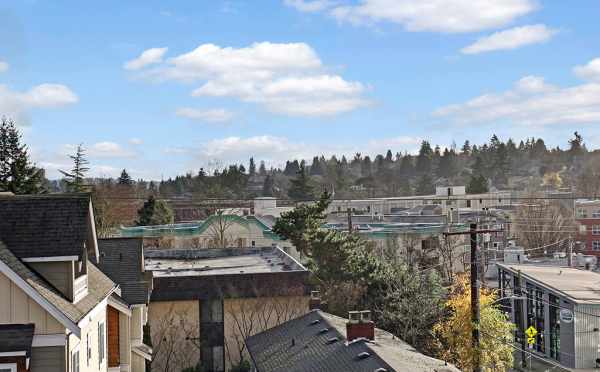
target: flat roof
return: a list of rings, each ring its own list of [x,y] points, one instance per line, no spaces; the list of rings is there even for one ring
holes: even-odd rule
[[[175,277],[206,276],[287,272],[296,271],[307,271],[307,269],[284,251],[276,247],[261,247],[257,248],[244,248],[177,250],[145,250],[145,270],[153,272],[153,277]]]
[[[524,278],[537,282],[541,285],[549,288],[561,293],[575,302],[582,303],[596,303],[600,304],[600,274],[589,270],[585,270],[567,267],[522,264],[518,265],[508,264],[498,264],[498,266],[508,269],[514,272],[520,271]]]

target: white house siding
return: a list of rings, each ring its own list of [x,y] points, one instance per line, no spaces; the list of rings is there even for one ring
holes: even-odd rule
[[[69,364],[72,360],[71,357],[78,349],[79,355],[80,372],[99,372],[107,371],[108,362],[107,327],[107,320],[106,316],[107,310],[107,306],[104,301],[95,308],[81,322],[87,322],[81,331],[81,340],[72,334],[69,338]],[[104,356],[103,360],[99,360],[99,350],[98,325],[104,323],[104,337],[101,341],[104,345]],[[88,339],[91,350],[91,356],[88,361],[87,355]]]

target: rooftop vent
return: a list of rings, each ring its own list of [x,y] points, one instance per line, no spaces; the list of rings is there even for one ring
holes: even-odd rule
[[[338,341],[339,340],[338,337],[331,337],[333,338],[329,338],[326,342],[326,344],[332,344]]]
[[[371,340],[374,340],[374,333],[375,326],[373,321],[371,321],[371,312],[367,310],[362,311],[349,311],[348,321],[346,325],[346,337],[349,342],[359,338],[363,338]]]
[[[349,311],[349,315],[348,317],[349,321],[347,322],[352,323],[359,323],[361,318],[360,312],[358,311]]]
[[[321,322],[320,321],[319,319],[315,319],[317,320],[312,320],[314,321],[310,322],[310,325],[315,325]]]
[[[329,330],[328,328],[324,328],[320,330],[319,333],[320,334],[324,334],[328,332]]]
[[[373,371],[375,372],[387,372],[387,369],[383,368],[378,368]]]
[[[369,357],[370,357],[370,353],[366,352],[362,352],[357,355],[358,359],[365,359]]]

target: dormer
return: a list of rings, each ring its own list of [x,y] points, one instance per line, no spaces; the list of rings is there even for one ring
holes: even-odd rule
[[[96,260],[98,252],[92,207],[89,195],[79,194],[77,195],[57,195],[0,197],[0,239],[4,241],[15,256],[35,271],[71,302],[76,303],[88,294],[88,259]]]

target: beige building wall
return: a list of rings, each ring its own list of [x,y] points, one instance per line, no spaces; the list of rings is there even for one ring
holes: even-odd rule
[[[200,350],[197,340],[199,336],[199,318],[200,314],[199,301],[166,301],[162,302],[150,302],[148,309],[148,320],[150,327],[153,351],[152,370],[164,372],[179,372],[184,368],[196,366],[199,361]]]
[[[65,334],[65,327],[60,323],[34,300],[31,298],[8,278],[4,274],[0,273],[0,324],[15,323],[35,323],[35,335]]]
[[[69,349],[69,364],[71,364],[73,359],[72,356],[79,350],[79,358],[80,372],[87,372],[108,371],[107,319],[107,306],[104,301],[91,311],[80,323],[80,327],[82,326],[80,339],[71,334],[68,341]],[[99,347],[99,342],[103,342],[104,357],[100,360]],[[104,333],[104,337],[99,340],[99,324],[103,324]],[[88,346],[91,349],[90,358],[88,358],[87,353]]]
[[[73,299],[74,290],[73,286],[74,278],[74,266],[72,261],[63,261],[59,262],[33,262],[27,264],[30,266],[64,295],[71,300]]]
[[[132,372],[136,372],[145,371],[145,359],[137,354],[133,352],[131,354],[131,370]]]
[[[148,313],[153,345],[153,356],[152,369],[166,372],[177,371],[187,367],[193,367],[198,363],[200,354],[200,345],[198,340],[190,340],[200,336],[200,301],[163,301],[165,302],[150,302]],[[270,297],[235,299],[225,299],[223,304],[224,320],[224,339],[225,366],[227,370],[242,359],[250,360],[244,342],[246,338],[304,314],[308,311],[309,296],[297,296],[293,297]]]

